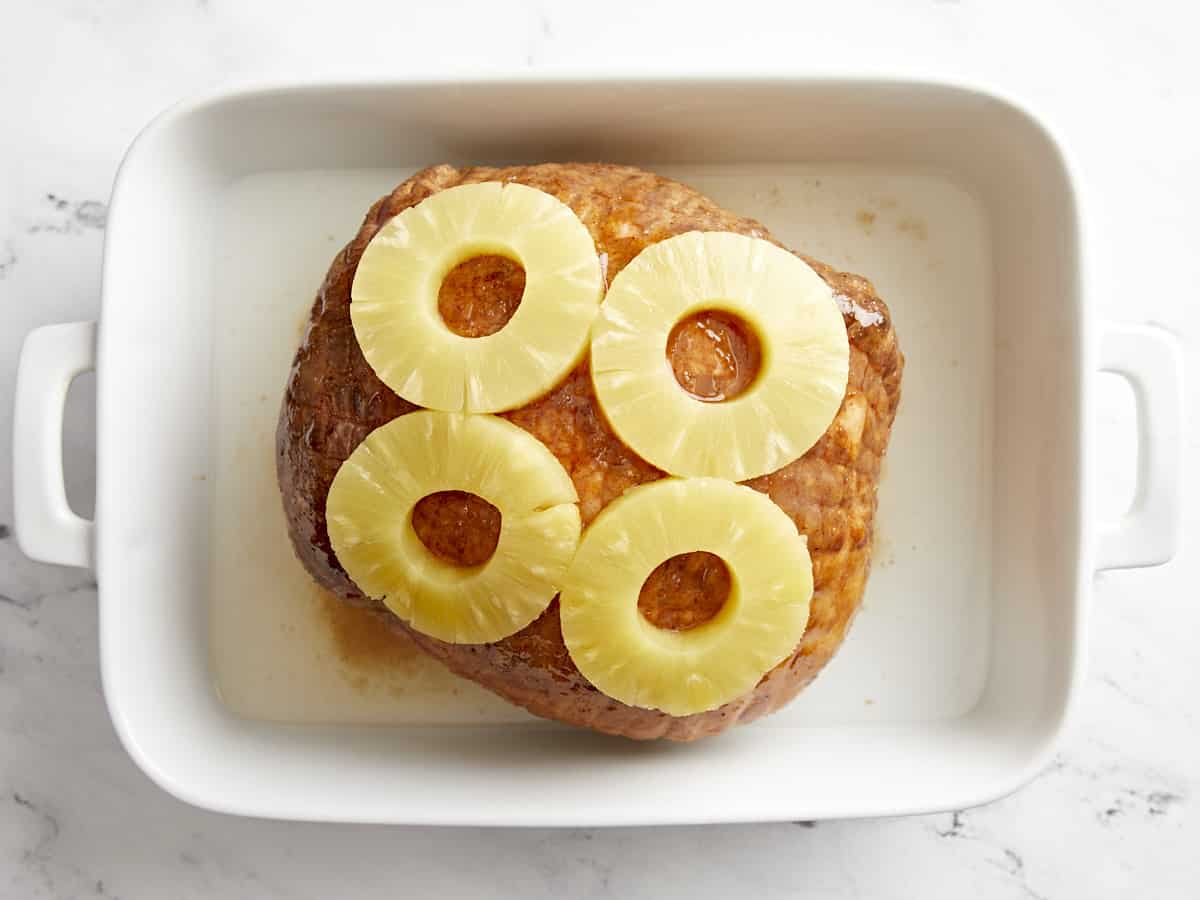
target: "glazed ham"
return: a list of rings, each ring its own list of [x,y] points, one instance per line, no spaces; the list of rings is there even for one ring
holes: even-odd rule
[[[840,645],[862,598],[870,565],[879,476],[898,402],[903,363],[888,310],[868,280],[802,256],[834,290],[851,341],[848,389],[838,415],[818,443],[799,460],[746,484],[770,497],[807,537],[816,584],[807,631],[793,654],[764,676],[753,691],[716,709],[684,717],[624,705],[601,693],[580,675],[563,644],[556,600],[535,622],[508,638],[485,645],[451,644],[411,631],[416,644],[454,671],[540,716],[633,738],[689,740],[712,734],[778,709],[812,681]],[[296,554],[315,580],[346,602],[376,608],[381,626],[412,630],[355,587],[330,548],[324,509],[331,482],[340,465],[371,430],[416,408],[386,388],[367,364],[358,347],[349,314],[351,285],[360,255],[380,225],[445,187],[487,181],[518,182],[552,194],[573,209],[593,237],[609,280],[647,245],[687,231],[730,231],[774,241],[762,223],[730,213],[686,185],[638,169],[602,164],[548,164],[500,169],[435,166],[413,176],[372,207],[357,235],[334,260],[313,306],[307,330],[291,370],[277,431],[277,476]],[[547,395],[504,416],[543,442],[565,467],[577,488],[584,526],[626,489],[664,476],[617,439],[597,405],[586,361]],[[471,337],[500,329],[519,302],[524,274],[508,260],[488,255],[461,265],[443,284],[438,307],[449,328]],[[729,589],[728,574],[718,558],[698,552],[674,559],[655,570],[643,588],[638,607],[658,627],[687,628],[712,617]],[[496,541],[500,521],[493,507],[469,495],[449,491],[423,500],[414,514],[414,528],[433,553],[464,565],[486,558]],[[731,381],[746,380],[736,363],[748,343],[717,321],[667,347],[672,366],[681,380],[697,376],[714,393],[714,358],[726,365]]]

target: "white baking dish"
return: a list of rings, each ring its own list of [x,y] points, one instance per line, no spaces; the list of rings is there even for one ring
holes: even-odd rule
[[[967,807],[1012,791],[1047,763],[1081,679],[1085,603],[1095,569],[1160,564],[1175,552],[1180,406],[1178,357],[1168,336],[1142,327],[1097,327],[1087,316],[1077,194],[1060,149],[1039,123],[1015,105],[967,88],[874,79],[518,80],[295,86],[229,93],[172,109],[137,139],[119,173],[109,216],[101,324],[45,327],[26,338],[19,375],[15,428],[16,527],[21,546],[33,558],[97,570],[104,691],[119,737],[146,774],[176,796],[213,810],[287,818],[401,823],[586,825],[796,819],[896,814]],[[490,713],[380,727],[281,724],[235,714],[216,691],[207,635],[219,544],[245,545],[247,560],[267,558],[255,522],[222,517],[221,473],[231,470],[223,383],[241,384],[291,355],[297,330],[275,328],[280,311],[262,291],[288,296],[299,319],[328,260],[379,187],[426,163],[564,159],[626,161],[689,177],[737,210],[758,215],[787,241],[872,276],[892,306],[909,367],[882,496],[876,571],[850,641],[813,688],[779,716],[694,745],[643,745]],[[1141,446],[1138,502],[1117,526],[1098,535],[1087,498],[1089,398],[1098,370],[1122,373],[1136,388]],[[98,370],[97,522],[70,513],[62,485],[60,434],[66,386],[78,372]],[[882,189],[901,186],[926,217],[904,216]],[[235,325],[271,321],[246,348]],[[823,207],[822,175],[842,193]]]

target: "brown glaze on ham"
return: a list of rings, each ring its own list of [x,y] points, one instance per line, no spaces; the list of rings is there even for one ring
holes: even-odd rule
[[[499,542],[502,519],[500,511],[492,504],[474,494],[461,491],[441,491],[426,496],[415,504],[411,516],[412,529],[425,546],[436,556],[452,564],[467,568],[482,565],[492,556]]]
[[[720,612],[731,590],[732,581],[729,569],[720,557],[706,551],[696,551],[671,557],[661,563],[650,573],[639,592],[638,607],[643,617],[658,628],[676,631],[685,631],[708,622]]]
[[[808,630],[794,654],[765,676],[752,692],[719,708],[683,718],[627,706],[600,693],[578,673],[563,643],[556,603],[524,630],[492,645],[453,645],[413,632],[417,645],[455,671],[541,716],[635,738],[695,739],[749,721],[786,703],[816,676],[839,646],[862,597],[870,562],[878,479],[898,401],[903,363],[888,310],[867,280],[804,257],[844,301],[841,306],[874,315],[844,315],[851,346],[849,385],[840,413],[820,441],[800,459],[778,471],[747,482],[779,505],[807,537],[813,561],[815,590]],[[609,280],[646,246],[684,231],[730,231],[774,240],[759,222],[732,214],[687,186],[634,168],[600,164],[547,164],[503,169],[437,166],[418,173],[372,207],[359,233],[335,259],[320,290],[289,379],[278,428],[277,471],[290,534],[298,556],[315,580],[351,604],[378,606],[355,588],[330,549],[323,508],[331,481],[341,463],[371,430],[416,408],[381,384],[360,353],[349,319],[350,285],[363,249],[382,223],[437,191],[459,184],[493,181],[519,182],[552,194],[574,209],[606,259]],[[598,409],[585,362],[547,395],[504,416],[542,441],[564,465],[578,490],[584,524],[628,488],[663,476],[618,440]],[[714,615],[728,591],[728,574],[720,562],[691,553],[655,570],[638,602],[644,616],[661,627],[687,629]],[[510,261],[482,256],[444,282],[438,305],[449,326],[465,334],[487,334],[502,326],[517,305],[524,278]],[[425,501],[419,521],[424,542],[445,558],[474,562],[494,540],[495,518],[479,503],[459,495]],[[695,333],[669,350],[672,367],[699,379],[717,360],[745,373],[746,348],[738,349],[739,335],[715,331],[718,346]],[[716,371],[702,390],[726,390],[739,379]]]
[[[438,300],[439,313],[451,331],[465,337],[483,337],[501,330],[514,315],[521,301],[525,285],[525,272],[519,264],[505,257],[496,255],[483,255],[468,259],[453,268],[446,276],[439,291]]]
[[[750,328],[736,316],[717,310],[709,310],[688,316],[673,327],[669,335],[665,350],[677,382],[681,387],[695,398],[708,402],[719,402],[735,398],[753,384],[760,372],[762,355],[760,341]]]

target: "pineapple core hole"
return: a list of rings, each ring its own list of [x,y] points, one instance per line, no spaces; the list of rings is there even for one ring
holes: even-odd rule
[[[704,402],[718,402],[733,399],[752,385],[761,370],[762,360],[761,344],[753,329],[741,318],[724,310],[708,309],[690,315],[679,321],[670,332],[666,347],[666,354],[678,383],[691,396]]]
[[[426,496],[415,505],[412,514],[412,526],[421,542],[434,556],[453,565],[466,568],[482,565],[492,557],[498,543],[501,525],[501,513],[494,505],[476,495],[461,491],[441,491]]]
[[[672,556],[654,569],[643,584],[638,599],[638,611],[652,625],[664,630],[683,631],[697,627],[715,618],[725,604],[731,590],[731,577],[728,567],[720,557],[703,550]]]
[[[452,268],[443,280],[438,292],[438,311],[446,326],[457,335],[471,338],[487,336],[500,331],[511,319],[521,302],[526,282],[525,271],[520,263],[501,255],[483,255],[470,258]]]

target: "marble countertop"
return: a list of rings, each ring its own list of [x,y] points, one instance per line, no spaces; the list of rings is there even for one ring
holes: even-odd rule
[[[414,895],[522,897],[813,896],[836,898],[1184,898],[1200,891],[1200,657],[1196,653],[1200,483],[1184,485],[1184,552],[1166,567],[1096,577],[1090,628],[1090,671],[1076,721],[1051,768],[1016,795],[979,809],[898,820],[635,830],[456,830],[322,826],[233,819],[188,808],[151,785],[119,748],[103,705],[97,661],[95,584],[89,574],[30,563],[14,546],[10,479],[0,474],[0,898],[360,897]],[[14,370],[22,336],[36,325],[96,317],[107,196],[122,153],[139,128],[164,105],[227,80],[291,74],[389,74],[493,67],[545,71],[566,65],[633,71],[738,67],[776,72],[839,71],[941,75],[990,86],[1030,103],[1066,140],[1084,188],[1084,211],[1096,264],[1089,300],[1100,317],[1157,324],[1179,336],[1190,372],[1200,371],[1200,256],[1194,251],[1200,192],[1200,73],[1194,37],[1200,18],[1187,4],[953,0],[737,5],[744,30],[694,4],[642,3],[636,13],[548,2],[404,4],[345,0],[319,13],[317,4],[222,0],[51,0],[7,8],[0,86],[0,473],[9,471]],[[1133,487],[1132,406],[1117,380],[1106,380],[1097,405],[1098,510],[1119,515]],[[94,398],[86,378],[70,398],[65,449],[70,495],[81,511],[90,513],[94,486]],[[1189,459],[1200,453],[1200,417],[1193,394],[1183,441]]]

